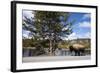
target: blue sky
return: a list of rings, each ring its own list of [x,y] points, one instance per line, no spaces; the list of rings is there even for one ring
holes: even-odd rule
[[[70,21],[71,20],[75,20],[75,23],[73,25],[73,33],[67,38],[71,39],[82,38],[90,38],[91,37],[90,33],[91,35],[91,14],[89,13],[77,13],[73,12],[70,17],[69,20]]]
[[[66,39],[71,39],[84,38],[90,38],[91,37],[90,33],[91,35],[91,14],[89,13],[81,13],[71,12],[71,17],[70,15],[69,21],[75,20],[75,23],[73,25],[73,33],[68,36],[68,38],[64,38],[64,39],[68,40]],[[34,17],[34,15],[32,15],[32,11],[29,11],[23,10],[23,16],[27,16],[29,18]],[[28,35],[29,31],[23,31],[23,35],[24,37],[28,37]],[[24,17],[23,18],[24,20]]]

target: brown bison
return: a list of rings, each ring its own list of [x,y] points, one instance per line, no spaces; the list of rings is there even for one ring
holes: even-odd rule
[[[85,47],[83,45],[79,44],[74,44],[70,46],[69,45],[69,50],[71,54],[74,52],[75,56],[80,56],[84,55],[85,49]]]

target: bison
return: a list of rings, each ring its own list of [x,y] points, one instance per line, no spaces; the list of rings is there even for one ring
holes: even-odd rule
[[[73,51],[75,54],[75,56],[80,56],[84,55],[85,51],[85,46],[84,46],[80,44],[74,44],[70,46],[69,45],[69,50],[72,55]]]

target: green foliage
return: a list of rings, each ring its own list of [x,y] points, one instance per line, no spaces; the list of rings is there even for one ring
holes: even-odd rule
[[[37,44],[41,44],[43,48],[44,47],[48,47],[49,45],[49,48],[54,48],[56,49],[58,44],[62,37],[66,37],[72,33],[73,31],[72,32],[72,27],[73,21],[68,21],[69,17],[70,17],[71,13],[67,12],[59,12],[43,11],[33,11],[34,16],[35,17],[30,19],[26,17],[25,18],[23,21],[23,30],[27,30],[30,31],[30,35],[32,35],[34,40],[33,43],[34,41],[34,45],[32,42],[32,46],[34,46],[37,42]]]

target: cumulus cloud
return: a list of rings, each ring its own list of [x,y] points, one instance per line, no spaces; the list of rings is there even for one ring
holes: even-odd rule
[[[65,40],[71,40],[81,38],[91,38],[91,33],[89,32],[87,32],[83,34],[78,34],[74,32],[67,37],[63,38]]]
[[[89,38],[91,37],[91,33],[89,32],[87,32],[84,36],[84,37]]]
[[[79,22],[79,27],[83,27],[90,28],[91,27],[90,22],[85,21],[83,22]]]
[[[22,33],[23,31],[22,36],[26,38],[30,38],[29,33],[31,32],[29,31],[23,30]]]
[[[32,11],[28,10],[23,10],[23,16],[27,16],[29,18],[34,17],[34,14],[32,14]]]
[[[70,35],[68,36],[72,37],[70,36],[75,36],[77,34],[74,32]]]
[[[74,32],[68,36],[68,39],[77,39],[77,34]]]
[[[77,38],[90,38],[91,37],[91,33],[89,32],[85,32],[87,33],[81,34],[76,35],[79,37]]]
[[[91,17],[91,15],[89,14],[84,14],[83,18],[81,19],[86,19]]]
[[[28,38],[28,35],[27,34],[23,34],[23,37]]]

